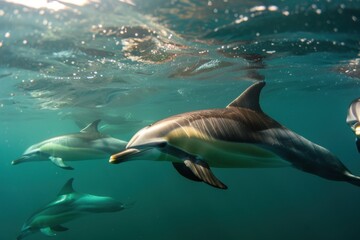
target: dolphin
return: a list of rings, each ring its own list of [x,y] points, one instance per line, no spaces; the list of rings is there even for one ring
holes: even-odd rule
[[[98,125],[101,120],[96,120],[87,126],[78,133],[64,135],[52,138],[33,145],[26,150],[21,157],[11,162],[14,165],[25,162],[38,161],[45,161],[49,160],[58,166],[64,169],[74,169],[68,165],[63,161],[70,161],[94,159],[102,159],[107,158],[111,155],[119,151],[119,149],[124,149],[127,143],[127,142],[117,139],[101,133],[98,130]]]
[[[264,81],[255,83],[249,87],[237,98],[230,103],[226,108],[203,110],[184,113],[166,118],[144,128],[136,133],[131,139],[124,150],[110,157],[110,163],[119,163],[131,160],[139,159],[160,160],[171,161],[178,172],[186,178],[196,181],[200,181],[224,190],[228,187],[214,175],[210,167],[229,168],[250,168],[291,166],[303,171],[331,180],[344,181],[360,186],[360,177],[353,175],[341,162],[336,156],[326,149],[310,141],[288,129],[263,112],[259,103],[260,93],[265,85]]]
[[[360,153],[360,98],[356,98],[358,99],[353,100],[350,105],[349,107],[347,116],[346,121],[355,134],[356,135],[356,139],[355,140],[358,152]]]
[[[20,240],[29,235],[40,231],[44,234],[50,236],[55,236],[57,232],[67,231],[69,229],[61,225],[65,223],[82,216],[95,213],[118,212],[132,205],[123,204],[108,196],[99,196],[76,192],[73,188],[73,178],[70,178],[65,184],[58,194],[56,199],[48,204],[44,207],[36,212],[25,222],[17,239]]]

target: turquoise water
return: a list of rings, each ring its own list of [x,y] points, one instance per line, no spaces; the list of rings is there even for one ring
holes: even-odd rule
[[[71,162],[75,170],[66,172],[50,162],[35,162],[12,166],[11,161],[17,158],[31,145],[51,137],[78,131],[88,123],[102,118],[100,131],[127,141],[139,129],[155,121],[174,114],[195,110],[224,107],[253,82],[263,80],[267,83],[261,94],[261,106],[268,115],[299,134],[331,151],[355,174],[360,174],[360,160],[354,141],[355,137],[345,121],[348,107],[352,100],[359,97],[360,83],[359,53],[360,5],[358,1],[233,1],[184,1],[144,0],[122,1],[83,1],[84,6],[58,1],[58,11],[51,5],[30,5],[38,1],[23,1],[23,5],[1,0],[0,5],[0,148],[1,224],[0,239],[16,239],[24,222],[34,212],[52,200],[67,180],[73,176],[75,190],[92,194],[110,196],[122,202],[135,202],[134,206],[121,212],[86,216],[65,224],[69,231],[59,233],[54,239],[254,239],[356,239],[359,235],[360,189],[347,183],[330,181],[290,168],[258,169],[213,169],[215,175],[230,187],[224,191],[185,179],[174,170],[169,162],[137,161],[114,165],[108,163],[108,159]],[[45,235],[37,233],[27,239],[48,239]]]

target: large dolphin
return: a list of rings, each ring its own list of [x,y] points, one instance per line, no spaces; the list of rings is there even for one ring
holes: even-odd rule
[[[353,100],[350,105],[349,107],[347,116],[346,121],[347,123],[351,128],[355,134],[356,135],[356,139],[355,140],[358,151],[360,154],[360,98],[356,98],[358,99]]]
[[[111,156],[110,163],[117,163],[137,159],[165,160],[173,162],[174,166],[180,174],[192,180],[204,182],[218,188],[227,189],[226,185],[216,178],[209,167],[234,168],[248,168],[292,166],[303,171],[331,180],[344,181],[360,186],[360,177],[352,175],[349,171],[337,158],[334,154],[286,128],[264,113],[260,107],[259,100],[261,90],[266,82],[257,82],[251,86],[225,108],[205,110],[184,113],[166,118],[144,128],[135,134],[129,142],[125,150]]]
[[[127,142],[117,139],[101,133],[98,130],[98,125],[101,120],[96,120],[87,126],[78,133],[64,135],[52,138],[33,145],[28,148],[19,159],[12,161],[13,165],[26,162],[37,161],[45,161],[50,160],[59,167],[66,169],[74,169],[66,164],[64,161],[70,161],[94,159],[102,159],[107,158],[111,155],[119,151],[119,149],[124,149],[127,143]]]
[[[57,232],[65,231],[69,229],[61,225],[81,216],[96,213],[116,212],[120,211],[130,206],[117,201],[110,197],[106,196],[99,196],[76,192],[72,187],[73,179],[72,177],[65,184],[57,196],[57,198],[35,213],[25,222],[17,239],[20,240],[29,235],[40,231],[44,234],[50,236],[55,236]]]

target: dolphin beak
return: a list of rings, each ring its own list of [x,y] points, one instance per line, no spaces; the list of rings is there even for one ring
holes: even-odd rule
[[[33,232],[28,226],[27,228],[22,230],[20,234],[16,239],[17,240],[21,240],[29,235],[33,233]]]
[[[22,157],[21,157],[17,159],[12,161],[11,164],[14,165],[24,162],[24,161],[28,158],[24,156]]]
[[[133,148],[128,148],[130,149],[127,149],[111,156],[109,160],[110,163],[115,164],[121,163],[124,162],[133,155],[140,153],[141,151],[137,149]]]

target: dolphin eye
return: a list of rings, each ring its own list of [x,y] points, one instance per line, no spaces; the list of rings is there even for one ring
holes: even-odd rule
[[[167,142],[163,141],[165,142],[161,142],[156,146],[159,148],[163,148],[167,146]]]

